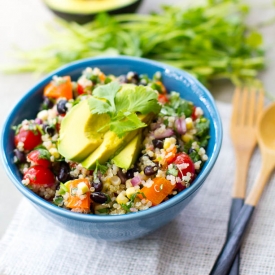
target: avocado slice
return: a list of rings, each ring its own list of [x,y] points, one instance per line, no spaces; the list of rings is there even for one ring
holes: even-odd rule
[[[68,21],[74,21],[83,24],[88,22],[92,20],[97,13],[106,12],[111,14],[130,13],[135,12],[139,6],[142,0],[99,0],[43,0],[47,7],[55,13],[55,14]]]
[[[120,153],[116,155],[113,159],[114,164],[119,167],[126,170],[130,169],[133,163],[135,163],[136,160],[140,152],[141,147],[142,133],[143,132],[140,132],[128,143]]]
[[[109,122],[110,118],[107,114],[91,114],[87,100],[83,100],[72,108],[67,114],[64,118],[61,124],[60,131],[60,136],[58,140],[58,152],[66,158],[77,162],[81,162],[88,156],[103,142],[104,134],[108,129],[104,132],[96,132],[101,128]]]
[[[142,129],[138,129],[127,133],[121,138],[118,137],[117,134],[111,131],[106,132],[102,143],[94,152],[83,161],[81,162],[82,166],[88,169],[94,169],[97,161],[101,164],[105,163],[107,161],[115,155],[119,153],[132,139],[142,131]],[[142,121],[146,123],[147,123],[152,119],[153,115],[154,114],[150,113],[146,115],[140,115],[141,122]]]

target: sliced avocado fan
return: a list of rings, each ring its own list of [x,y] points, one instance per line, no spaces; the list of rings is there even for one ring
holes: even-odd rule
[[[141,149],[142,132],[141,134],[141,132],[135,136],[124,148],[123,150],[112,159],[113,162],[116,166],[126,170],[130,169],[131,167],[136,161]]]
[[[80,162],[92,153],[103,141],[104,135],[108,128],[104,131],[97,131],[110,121],[110,117],[106,114],[91,114],[88,104],[87,100],[83,100],[72,108],[67,114],[64,118],[61,124],[60,131],[60,135],[58,141],[58,150],[61,155],[68,159],[73,161]]]

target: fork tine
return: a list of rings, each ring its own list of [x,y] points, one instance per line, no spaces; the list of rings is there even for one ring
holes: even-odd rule
[[[250,99],[248,103],[249,104],[248,121],[248,126],[252,126],[255,125],[256,121],[257,114],[257,110],[255,108],[255,104],[257,93],[255,89],[253,89],[249,91],[250,93]]]
[[[241,108],[240,125],[245,125],[246,117],[248,106],[248,90],[249,89],[245,88],[244,87],[242,95],[241,104],[240,108]]]
[[[240,96],[240,92],[241,88],[239,87],[238,86],[235,90],[233,97],[233,101],[232,102],[233,108],[231,118],[231,125],[235,125],[237,124],[238,114],[239,106]]]

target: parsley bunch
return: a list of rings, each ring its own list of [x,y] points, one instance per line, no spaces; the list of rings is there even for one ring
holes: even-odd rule
[[[160,61],[185,70],[197,77],[202,83],[207,84],[212,80],[223,78],[231,80],[235,84],[245,81],[252,81],[264,66],[264,52],[262,48],[262,36],[255,27],[251,27],[246,24],[246,17],[250,8],[240,0],[209,0],[202,4],[187,8],[164,6],[162,12],[151,14],[134,14],[110,16],[106,14],[101,14],[93,21],[85,25],[80,25],[73,22],[69,23],[58,19],[59,27],[49,29],[54,41],[43,48],[26,52],[20,52],[18,57],[26,61],[26,65],[10,68],[9,72],[27,72],[46,73],[72,61],[84,58],[103,55],[126,55],[144,57]]]

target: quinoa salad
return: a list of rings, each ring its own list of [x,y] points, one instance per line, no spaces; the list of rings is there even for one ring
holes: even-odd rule
[[[18,125],[14,126],[15,135],[14,161],[22,174],[22,184],[43,198],[59,207],[75,212],[86,214],[113,215],[130,213],[148,209],[170,199],[190,186],[199,173],[207,158],[206,150],[209,138],[209,120],[205,117],[202,109],[191,102],[181,98],[177,91],[167,91],[160,72],[156,72],[152,78],[132,71],[120,76],[108,75],[97,68],[87,67],[75,82],[68,76],[53,76],[52,81],[43,88],[43,101],[36,116],[31,119],[25,119]]]

